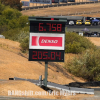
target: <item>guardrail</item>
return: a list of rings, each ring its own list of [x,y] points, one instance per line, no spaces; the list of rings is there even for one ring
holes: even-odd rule
[[[79,2],[71,3],[61,4],[51,5],[53,4],[49,5],[39,6],[31,7],[27,7],[21,9],[23,10],[27,10],[36,9],[45,8],[54,7],[67,6],[75,5],[86,4],[99,3],[100,3],[100,1],[96,1],[92,2]]]
[[[100,9],[99,11],[92,11],[94,10],[87,12],[88,11],[78,12],[76,11],[75,13],[71,13],[69,12],[65,14],[66,13],[62,14],[64,13],[52,15],[55,16],[69,16],[76,15],[89,14],[100,13]],[[47,16],[46,13],[45,16]]]
[[[51,82],[47,82],[47,87],[50,88],[54,88],[60,90],[69,92],[74,93],[88,94],[94,94],[94,89],[88,88],[81,88],[73,87],[62,85],[55,83]],[[41,87],[41,85],[44,86],[43,80],[39,80],[29,79],[20,78],[14,77],[13,80],[19,80],[28,81],[37,85]]]

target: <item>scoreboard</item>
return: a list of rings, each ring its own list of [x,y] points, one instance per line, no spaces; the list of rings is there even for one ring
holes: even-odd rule
[[[43,32],[50,33],[64,33],[65,31],[65,24],[61,22],[45,22],[39,21],[41,22],[37,21],[35,22],[30,22],[31,28],[30,27],[30,32],[38,32],[45,33]]]
[[[29,61],[45,61],[60,62],[64,62],[64,58],[65,46],[65,24],[67,21],[67,19],[65,18],[61,18],[45,17],[29,17],[30,25],[30,30],[29,47]]]

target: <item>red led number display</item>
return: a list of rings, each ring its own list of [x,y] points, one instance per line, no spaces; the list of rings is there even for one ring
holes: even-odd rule
[[[47,51],[33,51],[32,58],[33,59],[38,59],[43,60],[41,59],[48,60],[61,60],[61,52],[50,52],[50,54],[49,56]]]
[[[49,31],[54,32],[52,31],[57,32],[55,31],[60,32],[62,31],[62,24],[50,23],[45,23],[46,24],[44,25],[44,23],[40,23],[39,24],[39,31],[48,31],[46,30],[48,29],[43,26],[47,26],[49,27]]]

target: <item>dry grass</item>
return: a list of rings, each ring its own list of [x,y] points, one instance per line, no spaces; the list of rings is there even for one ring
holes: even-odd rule
[[[8,94],[8,90],[17,90],[26,91],[30,90],[35,91],[45,91],[32,83],[25,81],[9,81],[8,79],[10,78],[17,77],[29,79],[39,79],[39,76],[42,75],[44,79],[44,62],[40,63],[36,62],[28,61],[28,59],[17,54],[21,53],[20,52],[20,48],[19,45],[21,45],[17,42],[5,39],[1,39],[0,37],[0,79],[4,79],[7,81],[0,81],[0,96],[7,96]],[[30,11],[23,11],[21,12],[25,15],[36,15],[34,16],[40,15],[44,15],[46,12],[49,16],[49,14],[52,14],[52,12],[57,14],[62,12],[63,11],[65,13],[70,11],[71,12],[80,11],[87,10],[96,9],[100,6],[98,5],[91,5],[91,4],[89,5],[74,6],[66,7],[60,7],[50,8],[38,10],[33,10],[29,12]],[[48,81],[53,82],[60,84],[67,84],[71,82],[75,82],[76,79],[79,82],[84,82],[86,81],[82,79],[74,76],[75,75],[72,75],[66,71],[68,77],[64,75],[61,71],[57,71],[58,69],[54,66],[52,66],[48,65]],[[63,99],[80,100],[85,97],[90,97],[94,95],[79,94],[75,96],[46,96],[40,95],[36,96],[36,95],[29,97],[40,98],[57,99]],[[91,41],[96,45],[100,46],[100,42],[99,44],[100,39],[95,37],[96,38],[89,37],[90,41]],[[67,60],[71,59],[76,55],[70,54],[65,54],[65,62],[67,62]],[[64,65],[64,63],[56,63],[62,66]],[[27,54],[23,54],[27,57],[29,56]],[[90,5],[92,6],[90,8]],[[60,68],[64,69],[62,67]],[[25,97],[24,95],[23,97]]]
[[[98,37],[85,37],[87,38],[93,43],[97,46],[100,46],[100,38]]]
[[[41,64],[37,62],[28,61],[28,59],[18,55],[19,51],[20,53],[19,43],[17,42],[5,39],[0,39],[0,52],[4,52],[0,54],[1,58],[0,56],[0,79],[9,79],[11,77],[15,77],[13,76],[24,78],[34,79],[38,79],[40,75],[43,75],[44,78],[44,62]],[[49,81],[61,84],[68,84],[70,82],[74,82],[74,80],[73,80],[69,78],[69,79],[62,75],[64,74],[60,72],[57,72],[55,71],[58,69],[54,68],[52,67],[54,66],[47,66],[49,67],[48,72],[49,72],[48,79]],[[71,55],[72,56],[71,54],[67,54],[69,55],[66,55],[69,59]],[[60,79],[61,81],[58,80]],[[15,44],[15,48],[14,46]],[[28,56],[27,54],[26,56]],[[59,75],[57,74],[59,73]],[[80,81],[82,81],[81,79]]]
[[[23,15],[28,15],[29,16],[33,15],[38,16],[47,16],[52,15],[50,16],[55,15],[64,15],[72,13],[80,12],[84,12],[85,10],[85,12],[96,11],[100,10],[100,3],[96,4],[98,3],[94,4],[91,4],[77,5],[68,6],[56,7],[47,8],[37,9],[22,11],[21,11]],[[89,16],[100,17],[100,13],[95,14],[94,15],[92,14],[87,16]],[[82,14],[85,16],[87,15]]]
[[[28,97],[41,98],[48,98],[49,99],[50,98],[55,99],[55,97],[53,96],[45,95],[47,96],[39,95],[35,95],[35,91],[40,92],[46,92],[44,90],[37,86],[32,83],[31,83],[27,81],[0,81],[0,95],[3,96],[7,96],[8,95],[8,91],[10,90],[17,91],[24,91],[22,96],[21,94],[20,97]],[[24,93],[26,91],[33,91],[33,95],[32,96],[27,94],[26,96]],[[10,94],[9,96],[11,96]]]
[[[19,45],[19,43],[17,42],[5,39],[2,39],[0,38],[0,70],[0,79],[3,79],[7,81],[0,81],[0,95],[2,95],[7,96],[7,92],[9,89],[12,90],[19,90],[23,91],[27,90],[38,91],[45,91],[40,88],[29,82],[21,81],[11,81],[7,80],[10,78],[17,77],[28,79],[39,79],[39,76],[42,75],[44,79],[44,62],[40,63],[33,61],[28,61],[28,59],[23,57],[19,55],[18,54],[20,50]],[[54,66],[52,66],[48,65],[48,81],[53,82],[60,84],[67,84],[71,82],[75,82],[76,79],[79,82],[84,82],[86,81],[82,79],[70,74],[66,71],[68,77],[66,76],[60,71],[57,72],[58,69]],[[75,98],[79,97],[78,98],[90,96],[94,96],[92,95],[86,95],[78,94],[80,95],[72,96],[42,96],[32,96],[30,97],[41,98],[57,98],[61,99],[72,98],[76,97]],[[73,54],[66,54],[65,57],[65,61],[72,58],[73,56]],[[61,66],[63,65],[62,63]]]
[[[43,98],[48,99],[69,99],[74,100],[72,99],[79,100],[80,100],[85,97],[93,97],[93,95],[79,94],[74,95],[76,96],[65,96],[59,95],[59,92],[58,95],[50,95],[45,91],[39,87],[35,85],[34,84],[27,81],[0,81],[0,96],[7,96],[8,95],[8,91],[21,91],[21,94],[20,95],[16,95],[16,98],[17,97],[25,97],[34,98],[38,98],[45,99]],[[37,95],[35,94],[36,92],[41,93],[45,93],[48,95]],[[27,94],[26,96],[25,91],[31,91],[31,93],[32,95]],[[14,97],[15,95],[11,95]],[[9,95],[10,97],[12,96],[10,95]],[[33,95],[32,93],[33,90]]]

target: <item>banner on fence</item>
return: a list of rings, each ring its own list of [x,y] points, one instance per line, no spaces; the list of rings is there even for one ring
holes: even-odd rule
[[[29,6],[29,2],[25,1],[20,1],[22,2],[22,6]]]
[[[34,3],[47,4],[51,4],[51,0],[30,0],[30,3]]]
[[[59,3],[59,0],[52,0],[52,3]]]

